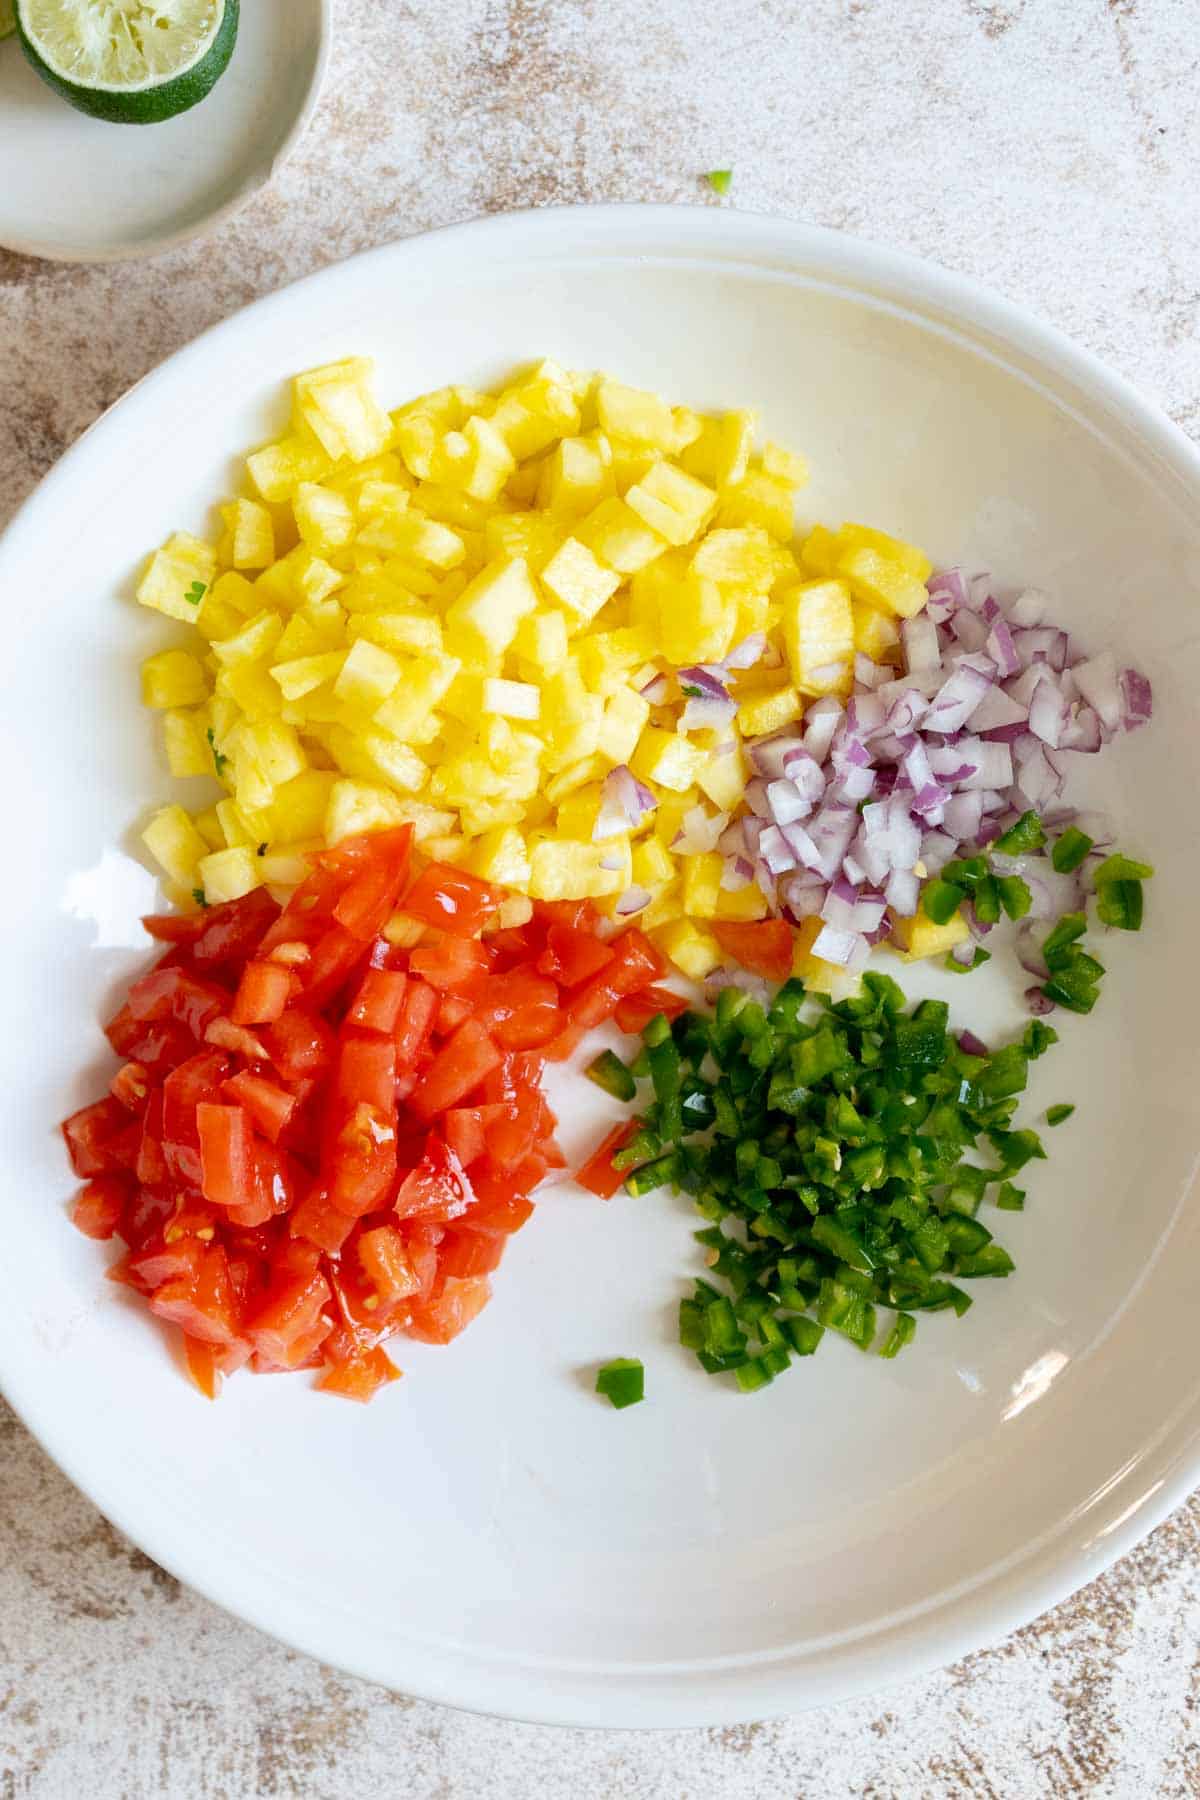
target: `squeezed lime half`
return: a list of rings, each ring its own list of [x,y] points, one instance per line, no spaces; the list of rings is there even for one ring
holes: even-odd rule
[[[116,123],[149,124],[172,118],[205,98],[228,65],[237,37],[239,0],[16,0],[16,25],[26,57],[42,78],[72,106],[97,118]],[[0,0],[0,13],[9,1]]]

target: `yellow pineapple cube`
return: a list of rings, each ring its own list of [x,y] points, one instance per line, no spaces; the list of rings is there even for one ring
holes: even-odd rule
[[[257,662],[271,655],[282,634],[283,623],[278,614],[265,610],[244,624],[233,637],[212,641],[212,651],[220,663],[229,668],[241,663]]]
[[[598,843],[561,838],[537,841],[531,848],[528,887],[531,898],[542,900],[571,900],[620,893],[629,885],[630,852],[627,840],[611,839]]]
[[[466,546],[462,534],[414,509],[398,513],[376,516],[360,530],[357,541],[361,547],[377,549],[388,556],[441,571],[452,569],[462,563],[466,554]]]
[[[429,768],[411,747],[377,726],[351,731],[341,725],[332,725],[328,732],[328,747],[339,768],[346,774],[384,785],[406,794],[420,792],[429,780]]]
[[[720,945],[713,935],[688,919],[681,919],[659,927],[653,930],[654,941],[685,975],[694,980],[702,980],[721,964],[724,958]]]
[[[261,863],[254,851],[245,846],[210,852],[199,861],[196,871],[198,887],[202,888],[208,904],[219,904],[240,898],[261,884]]]
[[[499,827],[480,836],[473,845],[469,861],[470,869],[482,879],[512,888],[523,888],[528,884],[531,872],[530,859],[524,838],[519,830],[512,826]]]
[[[599,778],[605,772],[603,763],[599,755],[591,754],[555,773],[546,784],[544,791],[547,802],[553,806],[560,806],[565,798],[587,784]]]
[[[709,800],[721,811],[732,811],[742,798],[748,777],[746,761],[740,744],[734,739],[714,746],[696,779],[699,786]]]
[[[850,593],[845,583],[835,578],[804,583],[783,596],[783,630],[792,681],[804,692],[815,695],[849,692],[853,677],[854,632]]]
[[[230,735],[228,741],[234,760],[237,799],[240,807],[254,809],[271,804],[276,788],[307,768],[307,759],[294,729],[280,721],[268,720],[243,720]]]
[[[800,552],[803,563],[813,574],[826,577],[834,576],[837,560],[843,550],[838,535],[819,524],[814,526],[802,543]]]
[[[683,907],[688,915],[699,918],[712,918],[717,916],[721,877],[724,871],[724,859],[719,852],[715,851],[686,855],[681,858],[683,885]]]
[[[657,652],[655,636],[635,627],[619,627],[613,630],[589,633],[577,639],[574,647],[582,677],[590,690],[607,695],[613,693],[627,681],[630,672],[640,667]]]
[[[440,621],[433,613],[415,609],[356,614],[347,619],[346,636],[351,642],[364,637],[384,649],[395,652],[442,652],[442,630]]]
[[[256,833],[256,827],[266,815],[250,815],[254,822],[249,821],[232,799],[227,798],[218,802],[213,810],[221,830],[222,842],[211,848],[247,846],[256,847],[262,840]]]
[[[568,628],[566,615],[554,608],[540,608],[522,618],[511,648],[525,668],[523,673],[548,674],[562,667],[568,656]]]
[[[311,871],[311,855],[324,847],[319,837],[302,842],[270,846],[258,856],[258,866],[261,880],[264,885],[293,888],[299,885]]]
[[[251,719],[267,719],[282,716],[283,703],[278,686],[271,678],[266,661],[244,660],[229,668],[222,668],[217,675],[215,691],[230,701],[240,713]]]
[[[324,653],[335,647],[325,640],[312,621],[298,611],[289,618],[276,644],[274,653],[277,663],[284,663]]]
[[[435,651],[403,660],[401,681],[376,714],[376,725],[402,740],[412,741],[415,734],[447,692],[462,666],[459,658]]]
[[[611,497],[602,502],[580,522],[576,534],[600,560],[624,576],[643,568],[667,549],[667,538],[648,526],[623,499]]]
[[[677,872],[675,859],[657,836],[652,835],[640,840],[632,849],[632,874],[634,883],[655,890],[673,881]]]
[[[541,584],[578,618],[586,621],[591,619],[619,587],[619,576],[599,561],[594,553],[574,537],[568,537],[544,567],[540,576]]]
[[[764,446],[761,457],[761,463],[764,473],[790,483],[793,487],[798,488],[807,484],[810,472],[807,459],[769,440]]]
[[[873,549],[887,561],[898,564],[902,569],[922,583],[927,581],[932,572],[932,562],[918,546],[896,538],[882,531],[863,525],[851,522],[843,524],[838,536],[839,546],[845,550],[864,546]]]
[[[764,593],[770,589],[778,574],[778,546],[761,527],[745,527],[738,529],[723,528],[709,531],[696,548],[690,566],[695,573],[713,580]]]
[[[290,500],[301,483],[321,481],[332,469],[332,459],[311,434],[297,433],[265,447],[247,458],[247,467],[252,480],[263,500],[269,503],[278,503]]]
[[[194,815],[193,823],[197,831],[211,850],[223,848],[226,842],[215,806]]]
[[[598,735],[598,750],[614,764],[628,763],[633,755],[650,715],[651,708],[648,702],[629,685],[618,689],[606,701]]]
[[[524,560],[518,559],[507,563],[493,563],[484,568],[450,607],[445,620],[447,639],[452,649],[466,661],[487,667],[502,656],[512,642],[522,618],[537,609],[538,597]]]
[[[187,533],[177,533],[151,557],[136,591],[137,602],[172,618],[192,623],[196,621],[200,604],[217,574],[216,552],[208,543]]]
[[[679,447],[677,425],[671,406],[658,394],[629,387],[613,381],[602,380],[595,395],[597,415],[601,429],[612,436],[635,440],[670,455]]]
[[[923,609],[929,597],[923,580],[908,571],[901,562],[890,559],[865,543],[841,551],[836,564],[837,573],[849,586],[855,598],[902,618],[913,617]]]
[[[803,702],[797,689],[792,685],[749,697],[738,707],[737,722],[743,736],[749,738],[776,732],[801,717],[803,712]]]
[[[486,677],[483,683],[482,710],[484,714],[517,719],[536,720],[540,712],[541,693],[537,685],[524,682]]]
[[[664,847],[671,849],[682,827],[684,818],[701,802],[701,796],[697,786],[678,792],[666,792],[659,796],[657,808],[652,816],[654,834]]]
[[[384,926],[382,934],[388,943],[394,947],[406,949],[416,947],[430,928],[421,920],[397,910],[389,918]]]
[[[658,462],[625,495],[626,504],[639,518],[673,545],[680,546],[691,541],[712,516],[717,504],[717,495],[713,490],[670,462]]]
[[[496,500],[516,466],[516,461],[505,438],[492,420],[476,415],[466,420],[461,432],[446,433],[430,460],[433,479],[447,486],[460,488],[472,499],[490,502]]]
[[[413,803],[405,803],[388,789],[357,780],[343,779],[335,782],[330,791],[324,826],[324,838],[331,847],[347,837],[404,823],[411,815],[407,808]]]
[[[629,765],[633,773],[644,782],[653,782],[672,791],[683,792],[692,787],[707,762],[709,753],[692,744],[687,738],[649,725],[643,732]]]
[[[538,507],[569,517],[579,517],[591,511],[614,491],[611,450],[605,439],[593,436],[564,438],[540,465],[536,499]]]
[[[916,916],[906,917],[891,914],[891,947],[897,950],[905,961],[913,961],[947,953],[969,936],[969,928],[960,911],[944,924],[936,924],[929,919],[922,905]]]
[[[272,515],[266,506],[249,499],[236,499],[219,509],[226,529],[221,542],[222,559],[236,570],[267,568],[275,558],[275,535]]]
[[[681,666],[691,663],[719,661],[731,648],[738,619],[738,604],[735,596],[712,579],[689,572],[678,586],[659,595],[659,640],[662,654],[668,663]]]
[[[717,523],[724,527],[759,526],[784,544],[791,540],[794,529],[794,491],[790,483],[759,470],[750,470],[740,481],[723,489]]]
[[[736,890],[721,890],[718,895],[715,916],[721,921],[754,922],[765,918],[769,910],[765,897],[756,883],[752,882]]]
[[[487,521],[484,531],[484,548],[487,561],[514,561],[520,559],[535,573],[541,570],[558,548],[563,536],[562,523],[537,512],[520,512],[509,514],[495,514]]]
[[[856,599],[852,604],[854,650],[869,657],[875,664],[891,660],[900,643],[900,633],[893,617],[862,601]]]
[[[682,902],[682,885],[677,879],[659,888],[654,894],[650,904],[637,915],[634,921],[641,929],[656,937],[658,928],[682,920],[684,916]]]
[[[206,739],[203,713],[180,709],[165,712],[163,716],[163,736],[165,753],[170,773],[177,778],[212,775],[213,771],[212,753]]]
[[[269,811],[270,837],[285,843],[290,843],[319,838],[323,828],[330,795],[337,777],[333,771],[309,768],[277,787]]]
[[[335,460],[345,457],[360,463],[387,450],[394,433],[390,419],[377,402],[371,389],[372,365],[368,359],[357,357],[319,368],[295,378],[293,388],[295,421],[308,427],[327,454]]]
[[[394,655],[361,636],[351,646],[334,683],[334,696],[346,705],[369,716],[373,715],[398,686],[403,676],[403,664]]]
[[[199,863],[209,852],[207,844],[182,806],[175,804],[163,808],[155,813],[142,834],[142,841],[171,880],[185,889],[196,886],[196,870]]]
[[[301,657],[271,665],[269,672],[287,701],[296,701],[324,684],[335,681],[346,659],[344,652],[336,651]]]
[[[601,784],[593,781],[566,796],[558,807],[555,822],[557,833],[563,837],[595,841],[593,834],[602,803],[603,796]]]
[[[207,697],[209,690],[207,675],[200,661],[189,652],[182,650],[167,650],[147,659],[141,666],[141,692],[143,705],[156,709],[175,708],[199,704]]]
[[[740,410],[726,413],[719,419],[713,465],[713,479],[717,487],[723,491],[741,483],[746,476],[754,442],[756,419],[752,411]]]
[[[293,511],[301,539],[318,556],[325,557],[345,547],[354,537],[357,527],[354,508],[343,494],[315,483],[304,482],[298,485],[293,501]]]

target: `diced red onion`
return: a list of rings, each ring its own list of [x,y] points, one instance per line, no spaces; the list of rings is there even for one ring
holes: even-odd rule
[[[784,753],[784,770],[787,779],[791,781],[805,798],[817,803],[824,792],[826,784],[826,775],[820,765],[805,748],[800,747]]]
[[[652,896],[648,889],[637,886],[630,886],[615,903],[614,912],[621,916],[628,916],[641,910],[650,903]]]
[[[806,871],[789,877],[781,886],[781,896],[788,909],[797,920],[820,915],[826,893],[826,885],[819,875]]]
[[[1037,661],[1045,662],[1053,669],[1060,672],[1066,667],[1069,646],[1067,632],[1053,627],[1041,626],[1013,631],[1013,641],[1023,667],[1027,668]]]
[[[648,813],[656,809],[657,802],[652,792],[635,778],[627,766],[622,764],[610,770],[603,783],[601,803],[592,834],[594,842],[622,834],[637,826]]]
[[[1034,1017],[1043,1017],[1055,1010],[1055,1003],[1044,991],[1041,987],[1034,985],[1025,990],[1024,997],[1028,1010]]]
[[[961,840],[950,834],[948,829],[926,831],[922,837],[920,860],[930,876],[938,875],[948,862],[957,856],[961,845]],[[947,802],[946,813],[953,802]],[[948,820],[943,821],[948,827]]]
[[[678,722],[678,729],[684,733],[703,730],[720,731],[728,725],[736,713],[736,703],[730,698],[720,699],[706,695],[698,697],[689,697]]]
[[[765,632],[755,632],[750,634],[729,652],[723,660],[723,665],[727,670],[738,671],[752,667],[761,660],[767,648],[767,638]]]
[[[767,801],[776,825],[785,826],[808,817],[813,810],[814,803],[803,795],[792,781],[785,779],[768,782],[766,793]]]
[[[852,696],[847,703],[844,726],[847,739],[866,740],[884,727],[887,709],[881,696],[873,692]],[[836,737],[833,747],[835,753],[839,750]],[[860,762],[870,759],[859,758]]]
[[[692,686],[699,688],[701,695],[708,698],[726,700],[730,697],[725,683],[712,667],[700,664],[676,669],[676,678],[681,688]]]
[[[843,967],[849,964],[862,940],[855,932],[840,930],[825,924],[812,945],[812,954],[819,959]]]
[[[950,954],[953,960],[963,968],[969,969],[974,965],[976,947],[974,942],[970,937],[953,946]]]
[[[1052,749],[1058,748],[1068,727],[1068,707],[1057,684],[1051,680],[1046,680],[1038,684],[1030,705],[1028,718],[1029,730]]]
[[[876,785],[876,773],[871,767],[847,767],[837,778],[827,791],[830,799],[855,806],[871,795]]]
[[[730,892],[740,891],[752,883],[754,876],[753,862],[741,855],[727,858],[722,873],[720,884],[722,890]]]
[[[1061,738],[1060,748],[1071,750],[1084,754],[1095,754],[1102,748],[1104,739],[1099,717],[1093,707],[1080,703],[1074,709]]]
[[[768,783],[762,776],[756,776],[749,780],[744,791],[744,799],[753,813],[761,819],[771,820],[772,816],[767,794]]]
[[[660,706],[666,704],[671,695],[671,687],[666,675],[657,674],[640,689],[641,696],[653,706]]]
[[[968,1029],[960,1032],[958,1039],[959,1045],[964,1054],[974,1057],[985,1057],[989,1055],[988,1046]]]
[[[888,880],[885,892],[886,902],[899,916],[910,917],[916,914],[919,897],[919,879],[911,870],[894,869]]]
[[[844,710],[840,703],[831,697],[821,697],[806,712],[803,745],[819,764],[825,760],[836,732],[844,716]]]
[[[997,789],[1009,785],[1013,777],[1012,752],[1007,744],[989,741],[980,743],[977,753],[978,763],[975,771],[961,781],[960,786],[962,790]]]
[[[854,661],[854,673],[857,692],[871,690],[890,679],[891,672],[886,665],[876,663],[862,652],[857,652]]]
[[[929,597],[927,610],[936,623],[944,623],[961,607],[969,605],[968,591],[965,575],[961,569],[953,568],[935,573],[926,584]]]
[[[1133,668],[1124,668],[1119,676],[1122,701],[1122,721],[1127,731],[1136,729],[1150,720],[1153,712],[1153,697],[1151,684],[1145,676]]]
[[[992,686],[992,679],[981,664],[988,659],[972,660],[961,658],[933,701],[923,727],[949,736],[963,728]]]
[[[1123,712],[1119,679],[1112,651],[1104,651],[1092,659],[1074,665],[1072,672],[1080,694],[1095,710],[1103,727],[1109,731],[1114,731],[1121,725]]]
[[[1022,662],[1014,641],[1014,634],[1003,617],[997,617],[993,622],[986,641],[985,650],[995,664],[1002,679],[1016,674],[1022,669]]]
[[[962,650],[966,652],[978,652],[983,650],[989,635],[988,623],[979,614],[965,608],[956,613],[951,622],[951,629]]]
[[[1041,625],[1050,598],[1043,590],[1031,587],[1022,591],[1007,609],[1009,622],[1013,628],[1023,628]]]
[[[759,839],[759,858],[772,876],[788,872],[796,867],[797,857],[778,826],[770,825],[763,830]]]
[[[982,794],[971,792],[955,794],[945,805],[943,822],[946,832],[959,843],[974,843],[978,836],[983,814]]]
[[[729,815],[725,813],[709,814],[703,805],[696,805],[683,816],[680,829],[672,841],[671,849],[680,854],[689,855],[705,853],[714,850],[729,821]]]
[[[1014,727],[1023,728],[1028,718],[1028,708],[1013,697],[1000,685],[994,685],[988,691],[971,717],[972,730],[980,735],[1010,730]]]
[[[608,855],[600,859],[600,868],[608,872],[618,872],[622,867],[623,859],[619,856],[615,855]]]
[[[911,673],[938,670],[942,664],[936,622],[926,611],[905,620],[901,626],[901,636],[907,670]]]
[[[788,777],[790,773],[787,763],[788,757],[806,753],[803,739],[795,734],[779,734],[752,740],[748,747],[749,758],[759,775],[771,780]],[[825,755],[823,751],[821,758],[809,758],[819,764]]]

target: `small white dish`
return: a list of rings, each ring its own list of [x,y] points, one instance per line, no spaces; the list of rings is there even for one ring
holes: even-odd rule
[[[245,0],[240,13],[238,42],[227,70],[204,101],[176,118],[153,126],[114,125],[86,117],[61,100],[30,68],[14,35],[0,46],[0,244],[12,251],[55,261],[112,263],[166,251],[223,222],[271,179],[298,140],[314,110],[329,55],[332,0]]]
[[[70,450],[0,540],[0,592],[22,619],[0,671],[0,765],[6,771],[0,961],[7,1047],[0,1093],[0,1386],[28,1426],[106,1515],[191,1586],[304,1651],[398,1689],[459,1706],[561,1724],[680,1726],[783,1713],[901,1680],[1001,1636],[1108,1566],[1200,1480],[1200,1386],[1194,1326],[1200,1219],[1197,764],[1200,759],[1200,455],[1177,428],[1090,356],[968,280],[837,234],[709,208],[571,209],[501,217],[379,249],[309,278],[220,324],[150,375]],[[1042,584],[1070,629],[1144,668],[1155,684],[1155,722],[1072,776],[1073,791],[1112,810],[1124,849],[1157,863],[1141,937],[1113,936],[1102,1002],[1092,1018],[1056,1020],[1064,1041],[1035,1067],[1025,1116],[1067,1099],[1078,1109],[1029,1176],[1029,1210],[998,1217],[1018,1270],[1008,1282],[979,1283],[969,1316],[923,1319],[915,1345],[887,1364],[835,1340],[764,1393],[744,1398],[703,1376],[674,1340],[675,1302],[699,1267],[691,1209],[665,1194],[601,1203],[569,1184],[550,1191],[507,1255],[490,1308],[449,1351],[398,1341],[405,1378],[364,1411],[312,1392],[308,1376],[236,1377],[215,1407],[188,1386],[147,1314],[101,1276],[102,1255],[65,1218],[71,1183],[55,1121],[100,1092],[111,1066],[98,1026],[150,951],[137,920],[155,901],[153,877],[128,852],[139,817],[173,792],[138,696],[137,661],[163,642],[162,622],[128,600],[144,552],[174,529],[205,530],[246,449],[284,426],[287,375],[348,353],[372,354],[388,405],[452,381],[484,386],[537,355],[609,371],[698,407],[758,406],[766,434],[810,457],[801,520],[864,518],[1012,583]],[[922,965],[899,971],[910,995],[938,994],[986,1040],[1022,1029],[1021,972],[1000,956],[966,981]],[[562,1071],[552,1091],[572,1167],[617,1110],[591,1083]],[[625,1353],[646,1361],[647,1403],[616,1414],[589,1390],[596,1364]]]

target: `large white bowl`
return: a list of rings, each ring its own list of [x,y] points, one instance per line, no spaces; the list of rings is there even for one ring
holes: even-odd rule
[[[1200,1479],[1200,1391],[1193,1324],[1200,1218],[1192,1187],[1197,1148],[1196,815],[1200,458],[1176,429],[1088,356],[966,280],[832,234],[715,210],[591,209],[497,218],[362,255],[246,310],[168,361],[86,435],[33,496],[0,545],[0,582],[10,623],[0,724],[8,857],[0,904],[9,1049],[1,1109],[5,1246],[0,1262],[0,1383],[22,1417],[79,1486],[154,1557],[215,1600],[307,1651],[412,1694],[537,1720],[629,1725],[710,1722],[796,1709],[905,1677],[999,1636],[1100,1572]],[[981,1284],[966,1320],[931,1319],[896,1364],[868,1361],[839,1341],[753,1399],[727,1393],[672,1344],[674,1301],[697,1262],[686,1207],[663,1196],[601,1204],[568,1186],[552,1194],[510,1252],[489,1311],[450,1352],[405,1345],[406,1380],[364,1411],[312,1394],[306,1378],[236,1379],[215,1407],[188,1389],[148,1320],[99,1277],[98,1253],[64,1219],[68,1180],[54,1122],[92,1093],[104,1061],[96,1020],[146,952],[135,922],[154,885],[128,851],[138,813],[168,790],[137,700],[137,660],[160,634],[126,599],[140,554],[174,527],[201,529],[241,450],[280,423],[288,373],[352,351],[373,354],[389,402],[454,380],[484,384],[538,354],[607,369],[697,406],[757,405],[769,433],[811,456],[805,516],[872,520],[1011,583],[1041,583],[1082,638],[1139,661],[1157,686],[1155,724],[1103,758],[1103,791],[1127,848],[1158,862],[1145,933],[1106,945],[1111,972],[1095,1015],[1064,1022],[1062,1047],[1038,1066],[1030,1107],[1070,1097],[1079,1109],[1031,1176],[1028,1212],[1000,1219],[1019,1271],[1008,1283]],[[1019,1025],[1018,975],[998,960],[970,981],[924,975],[983,1036]],[[589,1393],[590,1369],[622,1352],[645,1356],[649,1403],[618,1415]],[[577,1079],[563,1117],[569,1151],[595,1135],[607,1102]]]

